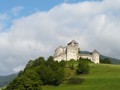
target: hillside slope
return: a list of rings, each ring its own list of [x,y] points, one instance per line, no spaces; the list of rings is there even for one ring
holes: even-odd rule
[[[80,77],[85,79],[85,80],[82,84],[74,85],[63,84],[57,87],[51,86],[43,86],[43,90],[120,90],[120,82],[119,84],[120,80],[120,65],[115,65],[109,64],[111,65],[103,64],[90,64],[91,70],[89,74],[85,75],[81,75]]]
[[[90,73],[86,74],[76,75],[75,70],[76,66],[78,65],[78,61],[73,61],[73,60],[65,62],[57,62],[53,61],[53,57],[52,59],[50,58],[49,57],[47,61],[42,57],[39,58],[33,61],[29,61],[24,71],[20,73],[18,78],[16,78],[16,80],[7,86],[5,90],[20,90],[28,88],[29,85],[31,89],[32,88],[37,88],[37,86],[40,86],[39,89],[32,89],[35,90],[40,90],[42,87],[42,90],[120,90],[119,88],[120,86],[120,65],[110,64],[95,64],[90,62],[89,64],[90,66]],[[80,78],[84,80],[84,82],[80,84],[69,84],[68,81],[69,77],[78,78]],[[56,81],[59,81],[60,79],[60,83],[56,85],[56,84],[53,84],[53,82],[56,83]],[[74,69],[72,69],[71,70],[70,65],[73,65],[74,67]],[[56,69],[57,73],[55,75],[55,71]],[[52,81],[52,84],[49,83]],[[65,82],[61,82],[61,80],[63,81]],[[22,85],[22,89],[20,89],[21,87]],[[65,69],[65,73],[64,71]],[[54,85],[56,86],[53,86]]]
[[[16,73],[17,74],[13,74],[6,76],[0,76],[0,87],[2,87],[6,85],[12,80],[16,77],[17,77],[18,74]]]

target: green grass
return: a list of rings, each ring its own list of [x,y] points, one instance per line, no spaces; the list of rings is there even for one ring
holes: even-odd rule
[[[74,85],[63,84],[59,86],[45,86],[41,87],[44,88],[41,90],[120,90],[120,65],[115,65],[109,64],[111,65],[105,64],[90,64],[91,69],[89,74],[85,75],[81,75],[80,77],[85,79],[85,80],[82,84]]]

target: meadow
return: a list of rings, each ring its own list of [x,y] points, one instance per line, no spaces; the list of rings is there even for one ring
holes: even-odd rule
[[[66,84],[65,83],[58,86],[44,86],[43,85],[42,90],[120,90],[120,65],[108,64],[90,64],[90,69],[91,69],[89,74],[84,75],[80,75],[80,77],[85,79],[85,80],[82,84],[78,84],[74,85]]]

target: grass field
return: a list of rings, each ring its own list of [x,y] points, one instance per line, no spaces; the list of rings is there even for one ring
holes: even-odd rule
[[[80,77],[85,79],[85,81],[81,84],[75,85],[71,85],[63,84],[59,86],[44,86],[43,85],[42,90],[120,90],[120,65],[115,65],[109,64],[111,65],[105,64],[90,64],[91,69],[89,74],[85,75],[81,75]]]

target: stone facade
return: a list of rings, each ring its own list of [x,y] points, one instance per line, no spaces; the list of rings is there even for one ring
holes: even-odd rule
[[[99,56],[100,56],[99,52],[95,49],[92,53],[88,54],[84,54],[80,53],[80,51],[79,44],[74,40],[73,40],[69,43],[68,44],[66,47],[60,46],[56,49],[54,55],[54,59],[55,61],[59,61],[63,60],[68,61],[72,59],[78,60],[80,58],[87,58],[91,60],[93,62],[97,64],[99,63]]]

